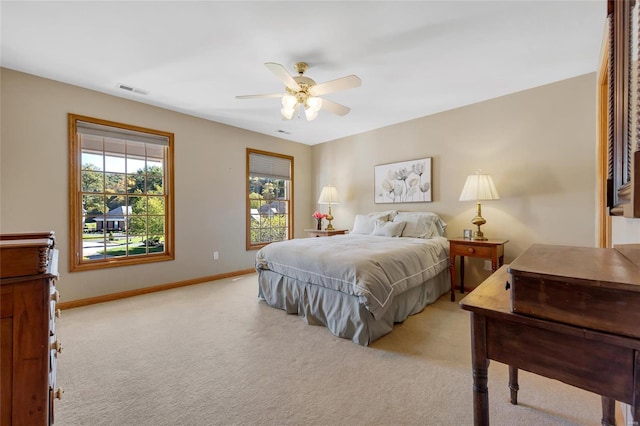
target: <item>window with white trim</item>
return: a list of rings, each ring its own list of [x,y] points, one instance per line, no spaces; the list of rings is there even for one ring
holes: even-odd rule
[[[173,134],[69,113],[69,130],[70,152],[69,164],[70,188],[70,270],[75,271],[169,260],[174,259],[173,240]]]
[[[262,247],[271,242],[287,240],[293,237],[293,157],[285,155],[251,149],[247,148],[247,168],[246,241],[247,249],[256,249]]]

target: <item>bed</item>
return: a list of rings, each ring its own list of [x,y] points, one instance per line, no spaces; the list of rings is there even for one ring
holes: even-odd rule
[[[304,238],[272,243],[258,251],[256,257],[256,269],[258,273],[259,297],[270,306],[302,316],[309,325],[324,325],[335,335],[365,346],[392,331],[394,323],[402,322],[410,315],[418,313],[450,289],[448,242],[444,235],[446,225],[438,215],[426,212],[416,213],[390,211],[356,216],[352,231],[348,234],[322,238]]]

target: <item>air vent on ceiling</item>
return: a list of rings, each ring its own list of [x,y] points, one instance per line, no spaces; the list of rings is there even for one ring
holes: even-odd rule
[[[147,95],[150,91],[123,84],[118,83],[118,88],[127,91],[143,95]]]
[[[276,132],[288,135],[292,133],[284,130],[280,129],[276,131]]]

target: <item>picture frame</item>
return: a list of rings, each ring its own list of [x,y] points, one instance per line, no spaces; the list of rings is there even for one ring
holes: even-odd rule
[[[472,238],[472,230],[470,229],[464,229],[463,232],[463,238],[466,239],[471,240]]]
[[[374,201],[377,204],[427,202],[432,202],[432,187],[431,183],[432,167],[432,157],[423,158],[379,165],[374,166]]]

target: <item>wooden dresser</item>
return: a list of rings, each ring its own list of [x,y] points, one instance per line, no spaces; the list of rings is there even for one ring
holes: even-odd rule
[[[54,399],[62,397],[62,389],[56,387],[56,359],[62,348],[55,334],[55,321],[59,311],[55,308],[59,296],[54,283],[58,277],[57,261],[59,252],[55,248],[54,232],[25,234],[0,234],[0,424],[18,426],[50,425],[54,423]]]

